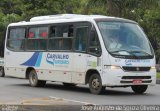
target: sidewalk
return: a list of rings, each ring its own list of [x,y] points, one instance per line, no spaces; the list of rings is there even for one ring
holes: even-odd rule
[[[23,100],[13,101],[4,102],[0,101],[0,105],[7,105],[5,104],[10,105],[56,105],[54,106],[59,105],[93,105],[90,103],[85,102],[70,100],[61,98],[51,97],[46,97],[42,98],[35,98],[27,99]]]
[[[74,101],[61,98],[47,97],[43,97],[45,98],[37,98],[22,100],[11,102],[0,102],[0,111],[81,111],[82,107],[83,106],[87,105],[91,105],[93,104],[78,101]]]

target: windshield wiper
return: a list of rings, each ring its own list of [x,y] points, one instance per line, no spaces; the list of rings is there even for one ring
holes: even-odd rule
[[[109,51],[112,53],[116,53],[125,51],[126,52],[130,54],[130,51],[126,50],[117,50],[115,51]]]
[[[137,58],[141,57],[135,54],[136,53],[143,53],[148,56],[151,57],[153,56],[147,52],[146,52],[142,50],[129,51],[127,50],[118,50],[116,51],[111,51],[111,53],[116,53],[124,51],[128,53],[136,58]]]
[[[149,56],[153,56],[152,55],[145,51],[141,50],[136,50],[138,51],[131,51],[134,53],[143,53]]]
[[[119,50],[115,51],[111,51],[111,53],[114,53],[123,52],[123,51],[128,53],[136,58],[138,58],[138,56],[134,54],[134,52],[133,51],[123,50]]]

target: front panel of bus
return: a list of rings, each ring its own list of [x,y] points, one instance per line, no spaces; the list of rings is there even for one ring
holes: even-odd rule
[[[109,86],[118,86],[137,85],[154,85],[156,81],[156,80],[155,58],[154,53],[149,41],[144,33],[137,23],[123,20],[124,21],[116,20],[117,21],[98,20],[97,23],[100,33],[103,39],[104,46],[102,50],[103,50],[103,69],[102,80],[104,85]]]

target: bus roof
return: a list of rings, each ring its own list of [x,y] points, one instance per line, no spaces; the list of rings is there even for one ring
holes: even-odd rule
[[[54,23],[72,22],[85,21],[90,21],[94,20],[98,21],[102,20],[109,21],[115,21],[126,22],[137,23],[135,22],[134,21],[122,18],[108,16],[100,15],[88,15],[72,14],[56,14],[58,15],[54,15],[40,16],[34,17],[29,20],[31,21],[21,21],[16,23],[12,23],[8,25],[10,26],[14,26],[29,25],[47,24]]]

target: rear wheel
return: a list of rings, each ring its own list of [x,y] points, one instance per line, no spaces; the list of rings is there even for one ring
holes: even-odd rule
[[[0,77],[4,77],[5,75],[4,71],[4,67],[0,66]]]
[[[133,85],[135,86],[131,86],[132,90],[137,94],[142,94],[147,90],[148,86],[149,85]]]
[[[105,89],[106,88],[102,86],[102,82],[100,76],[98,74],[94,74],[90,76],[89,80],[89,84],[90,92],[94,94],[101,94]]]
[[[30,70],[29,77],[29,82],[32,87],[44,87],[46,83],[46,81],[38,80],[38,77],[36,72],[34,71],[36,70],[32,70],[31,72]]]

